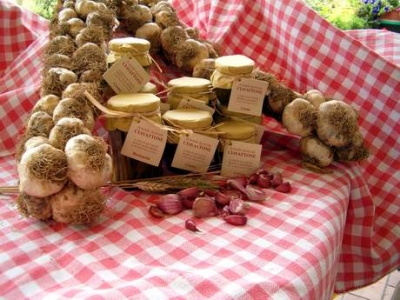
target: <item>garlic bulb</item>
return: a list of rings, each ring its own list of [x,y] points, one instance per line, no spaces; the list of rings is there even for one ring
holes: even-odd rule
[[[315,136],[307,136],[300,139],[300,153],[301,151],[303,161],[309,163],[318,167],[325,167],[330,165],[333,161],[334,154],[333,149],[329,146],[325,144]]]
[[[282,115],[282,120],[283,126],[291,133],[303,137],[311,134],[314,129],[315,120],[316,116],[316,111],[312,104],[306,100],[299,98],[295,98],[292,102],[285,106]]]
[[[66,144],[65,149],[68,165],[68,178],[81,189],[93,189],[98,188],[105,184],[111,177],[112,173],[112,160],[109,154],[107,152],[107,144],[100,138],[85,134],[80,134],[70,139]]]
[[[315,108],[319,108],[320,104],[324,102],[325,102],[325,98],[322,93],[319,90],[313,89],[308,91],[303,95],[304,99],[305,99],[312,104]]]
[[[49,140],[52,145],[57,148],[63,150],[68,140],[73,137],[80,134],[86,134],[90,135],[91,133],[89,129],[84,125],[83,121],[77,118],[73,117],[64,117],[57,121],[55,125],[50,132],[49,136]]]
[[[358,129],[357,118],[357,114],[351,106],[342,101],[336,100],[331,100],[320,104],[317,115],[316,128],[316,133],[321,140],[328,145],[338,147],[342,147],[348,145],[351,141],[354,134]]]
[[[54,220],[61,223],[72,224],[85,224],[92,223],[104,211],[106,200],[105,202],[105,197],[100,189],[88,190],[84,190],[79,188],[70,182],[60,191],[60,192],[51,196],[50,201],[52,207],[53,217]]]
[[[19,190],[30,196],[37,197],[47,197],[61,190],[67,181],[67,159],[64,152],[48,144],[41,144],[41,145],[28,149],[22,156],[20,161],[17,167],[20,181],[19,184]]]

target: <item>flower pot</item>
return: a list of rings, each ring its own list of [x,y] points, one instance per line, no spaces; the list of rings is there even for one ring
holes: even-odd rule
[[[395,32],[400,32],[400,8],[396,8],[396,9],[385,13],[381,15],[380,16],[378,20],[377,20],[379,24],[379,28],[386,29]]]
[[[387,29],[387,30],[395,32],[400,33],[400,21],[392,20],[381,19],[380,21],[379,19],[379,27],[382,29]]]
[[[382,14],[379,17],[380,20],[389,20],[400,21],[400,8],[397,8],[393,10]]]

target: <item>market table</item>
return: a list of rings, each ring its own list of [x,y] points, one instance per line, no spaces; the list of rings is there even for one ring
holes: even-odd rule
[[[360,126],[371,151],[371,157],[360,163],[335,163],[329,167],[331,174],[317,174],[302,168],[296,138],[288,135],[278,122],[266,117],[262,159],[265,169],[279,171],[293,186],[289,195],[270,190],[266,202],[251,202],[248,223],[242,227],[234,227],[215,217],[197,221],[202,235],[184,229],[184,221],[192,216],[190,211],[160,220],[149,217],[147,207],[161,196],[134,190],[128,192],[118,188],[107,189],[107,209],[95,224],[84,226],[71,226],[50,221],[42,222],[22,217],[15,207],[15,194],[0,194],[0,297],[6,299],[206,299],[331,299],[334,291],[343,292],[373,283],[400,266],[400,141],[400,103],[399,35],[381,30],[367,30],[343,32],[333,27],[300,1],[188,1],[171,1],[183,22],[198,28],[204,38],[219,44],[223,54],[242,53],[254,59],[261,68],[277,74],[292,88],[299,91],[317,88],[328,94],[352,103],[360,112]],[[18,179],[13,153],[22,127],[34,103],[39,99],[41,54],[48,38],[47,21],[6,1],[0,1],[0,137],[0,186],[16,186]],[[98,134],[106,136],[105,132],[98,123]]]

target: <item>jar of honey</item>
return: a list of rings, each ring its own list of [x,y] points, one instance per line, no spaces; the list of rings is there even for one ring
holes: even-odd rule
[[[226,106],[228,105],[232,87],[234,81],[241,78],[252,78],[255,66],[255,62],[251,59],[243,55],[230,55],[226,56],[222,56],[215,59],[215,69],[210,78],[214,91],[218,99],[221,104]]]
[[[179,107],[181,101],[185,99],[191,100],[195,100],[200,101],[207,105],[212,97],[211,85],[211,81],[207,79],[202,78],[186,77],[181,77],[170,80],[167,85],[168,86],[167,103],[169,103],[171,109],[175,109]]]
[[[190,172],[185,170],[172,167],[172,162],[175,156],[177,146],[182,135],[192,132],[199,133],[208,136],[216,137],[215,130],[212,128],[213,118],[209,111],[188,108],[186,109],[177,109],[166,111],[162,116],[163,123],[172,129],[168,132],[168,141],[164,153],[164,155],[167,171],[177,174],[186,174]]]
[[[111,65],[121,58],[124,57],[131,59],[133,58],[137,60],[142,67],[149,73],[152,62],[151,57],[149,53],[150,47],[150,42],[145,39],[132,37],[125,37],[121,38],[116,38],[109,41],[108,45],[109,49],[109,53],[107,58],[107,62],[109,66]]]
[[[162,165],[156,166],[131,158],[122,154],[121,151],[130,128],[133,122],[148,121],[161,126],[162,122],[160,110],[160,98],[153,94],[149,93],[136,93],[132,94],[118,94],[109,98],[107,102],[107,108],[115,113],[110,117],[107,117],[105,126],[108,131],[109,141],[114,166],[113,181],[117,182],[121,181],[139,179],[157,177],[162,175]],[[118,116],[118,112],[121,112],[121,116]],[[129,116],[126,116],[127,112]]]

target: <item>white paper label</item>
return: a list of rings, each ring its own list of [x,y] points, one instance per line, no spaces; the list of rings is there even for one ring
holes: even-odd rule
[[[172,167],[194,172],[207,172],[215,153],[216,149],[218,145],[219,141],[218,139],[194,133],[190,134],[181,135],[172,163]]]
[[[122,57],[122,58],[116,61],[103,75],[103,77],[116,94],[127,93],[136,93],[140,91],[146,84],[150,79],[148,74],[145,69],[141,66],[139,62],[134,58],[130,59],[126,57]]]
[[[213,115],[215,111],[214,109],[206,104],[202,101],[190,99],[183,98],[180,102],[177,108],[181,109],[185,109],[190,108],[208,111],[209,112]]]
[[[132,123],[122,148],[121,153],[124,155],[145,163],[156,166],[159,165],[164,151],[167,139],[167,130],[163,129],[144,119],[135,118]]]
[[[245,78],[241,78],[233,82],[231,93],[228,106],[228,111],[236,112],[246,114],[248,115],[261,116],[262,112],[263,101],[268,89],[268,82],[259,80]]]
[[[237,141],[230,141],[225,144],[222,164],[221,171],[221,175],[229,177],[238,176],[249,176],[260,167],[261,153],[262,149],[262,145],[257,144],[253,144]]]

